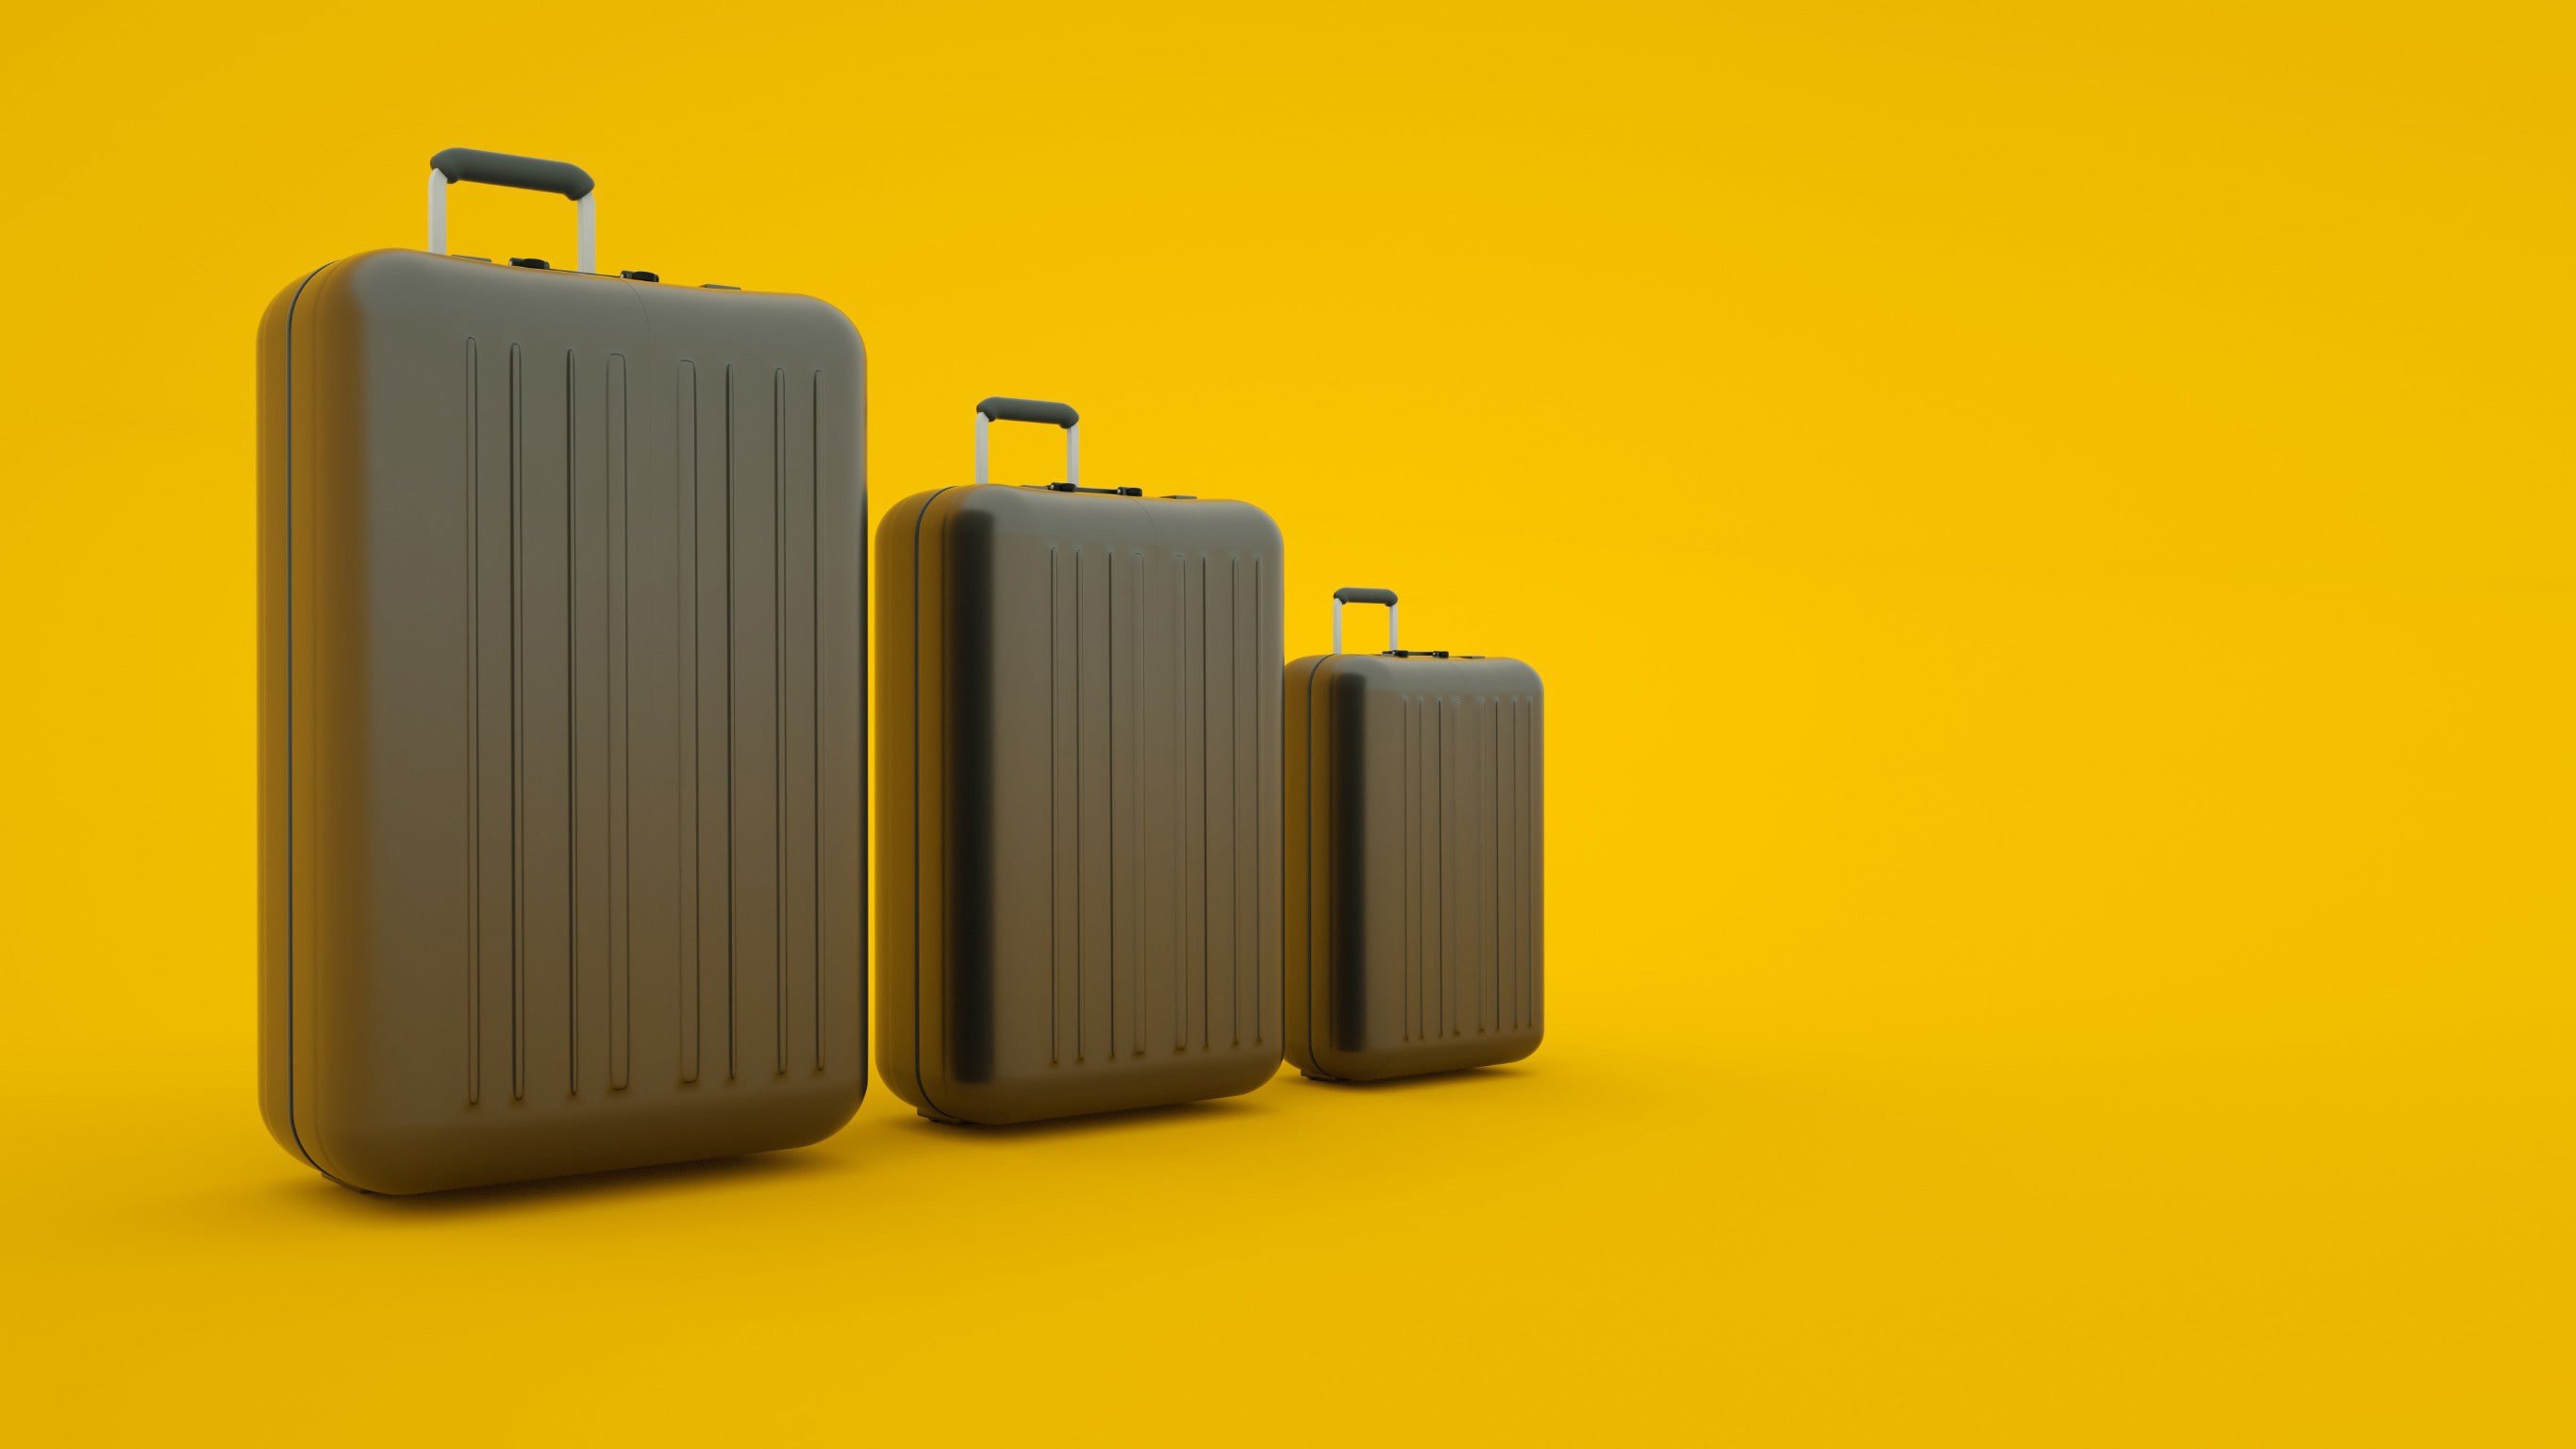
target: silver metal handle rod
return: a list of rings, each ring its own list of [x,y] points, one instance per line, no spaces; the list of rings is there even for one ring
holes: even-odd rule
[[[979,410],[975,416],[975,483],[983,486],[989,482],[989,433],[991,419]],[[1078,423],[1064,428],[1067,443],[1065,483],[1079,487],[1079,458]]]
[[[427,251],[443,255],[447,250],[447,191],[452,182],[436,167],[429,171],[427,199],[428,219]],[[584,273],[596,272],[595,221],[595,191],[577,199],[577,269]]]
[[[1343,651],[1342,615],[1344,603],[1338,596],[1333,602],[1332,627],[1332,652],[1338,653]],[[1398,648],[1398,606],[1390,602],[1386,607],[1388,624],[1387,651],[1392,652]]]

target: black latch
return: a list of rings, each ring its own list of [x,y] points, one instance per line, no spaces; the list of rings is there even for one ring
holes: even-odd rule
[[[1097,488],[1085,488],[1069,482],[1052,482],[1044,486],[1050,491],[1082,493],[1131,497],[1142,497],[1142,489],[1137,487]]]
[[[639,270],[623,270],[619,274],[622,278],[630,280],[657,283],[661,280],[656,272]]]
[[[1446,659],[1451,657],[1450,652],[1445,650],[1418,650],[1395,649],[1383,652],[1392,657],[1421,657]]]
[[[514,267],[539,270],[550,270],[549,263],[542,258],[526,257],[510,257],[509,264]]]

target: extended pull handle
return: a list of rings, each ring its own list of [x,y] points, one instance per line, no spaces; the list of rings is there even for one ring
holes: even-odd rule
[[[1397,651],[1398,595],[1390,589],[1354,586],[1338,589],[1334,595],[1333,611],[1332,652],[1339,653],[1343,648],[1342,610],[1345,603],[1382,604],[1388,609],[1387,621],[1388,625],[1387,651]]]
[[[558,194],[574,201],[577,208],[577,268],[586,274],[595,271],[595,183],[585,170],[566,162],[458,147],[441,150],[431,158],[428,185],[428,250],[437,254],[446,252],[446,192],[450,183],[471,182]]]
[[[1079,486],[1078,412],[1064,403],[1004,397],[988,397],[976,405],[976,484],[987,484],[989,473],[989,425],[995,421],[1029,422],[1061,427],[1066,435],[1066,472],[1064,482],[1069,487]]]

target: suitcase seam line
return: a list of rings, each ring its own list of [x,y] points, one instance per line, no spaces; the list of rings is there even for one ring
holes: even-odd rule
[[[1329,1076],[1330,1070],[1316,1050],[1314,1026],[1317,1012],[1316,933],[1311,904],[1320,889],[1312,868],[1313,837],[1316,824],[1312,807],[1312,794],[1317,784],[1315,719],[1319,698],[1318,681],[1324,665],[1332,656],[1320,656],[1310,668],[1305,690],[1307,710],[1305,752],[1306,788],[1298,806],[1305,823],[1308,840],[1308,924],[1304,964],[1307,977],[1306,1057]]]
[[[912,1068],[922,1105],[938,1116],[954,1116],[937,1107],[928,1089],[922,1058],[921,1006],[923,991],[921,929],[922,872],[921,832],[923,816],[922,783],[923,700],[920,688],[922,651],[920,638],[924,601],[921,566],[922,534],[938,498],[955,489],[954,485],[934,491],[914,519],[912,586],[913,598],[913,646],[911,652],[912,698],[912,762],[913,838],[912,905],[914,920],[911,967],[914,980],[912,1008],[913,1024]]]
[[[290,301],[285,330],[286,388],[286,519],[288,547],[285,574],[288,600],[286,652],[287,809],[284,813],[288,866],[286,957],[286,1115],[290,1137],[309,1165],[333,1182],[355,1187],[328,1171],[303,1141],[296,1111],[296,1006],[295,971],[296,889],[294,813],[295,799],[294,701],[295,589],[295,455],[294,406],[295,389],[294,346],[295,320],[305,291],[332,263],[309,272]]]

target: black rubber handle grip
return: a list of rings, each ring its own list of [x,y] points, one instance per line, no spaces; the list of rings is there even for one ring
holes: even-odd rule
[[[558,194],[577,201],[593,192],[595,184],[587,172],[569,163],[452,146],[433,155],[429,164],[451,182],[472,182]]]
[[[976,404],[976,412],[991,420],[1045,424],[1070,429],[1078,424],[1078,414],[1074,408],[1062,403],[1005,397],[988,397]]]
[[[1398,603],[1398,596],[1394,591],[1382,588],[1356,587],[1344,587],[1336,591],[1334,597],[1337,603],[1377,604],[1392,607]]]

